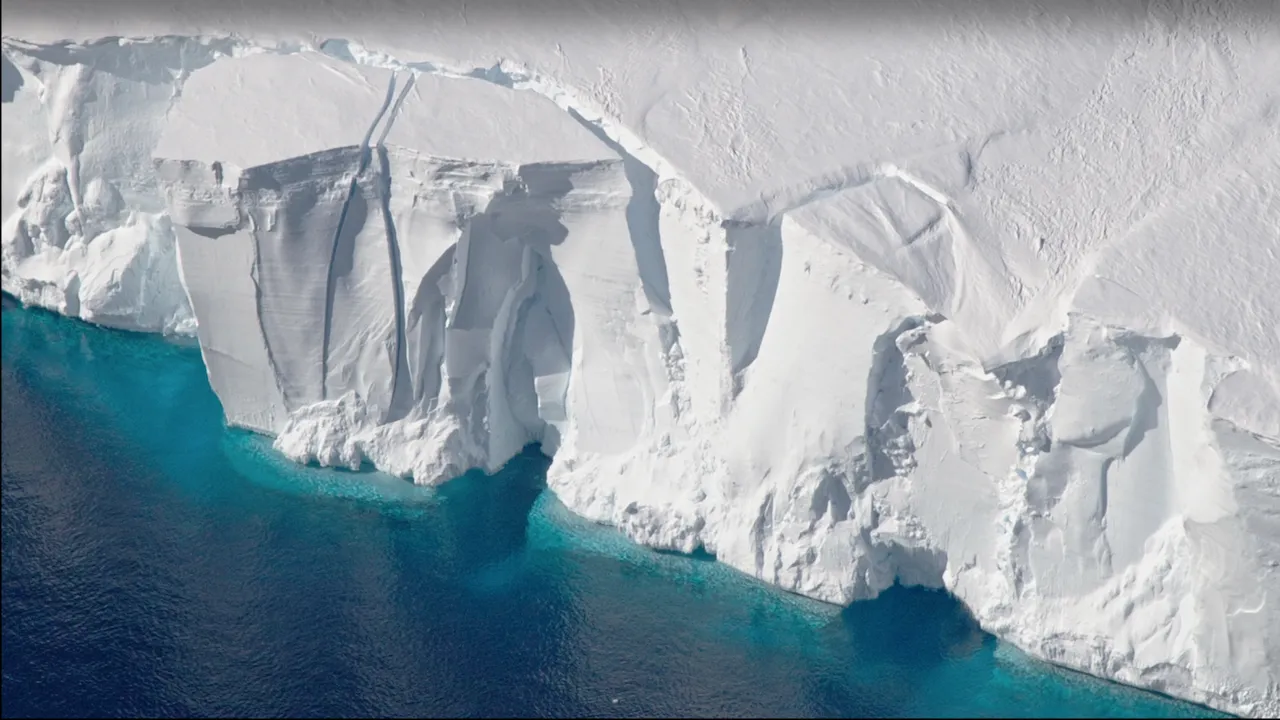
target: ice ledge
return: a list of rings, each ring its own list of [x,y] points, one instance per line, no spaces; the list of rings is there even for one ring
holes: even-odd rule
[[[837,603],[873,596],[895,581],[946,587],[967,604],[984,627],[1049,661],[1244,714],[1275,715],[1280,699],[1275,672],[1280,622],[1265,601],[1277,591],[1280,442],[1275,431],[1274,367],[1228,353],[1219,337],[1110,303],[1100,282],[1061,296],[1057,312],[1034,317],[1004,259],[985,248],[947,188],[970,182],[967,151],[936,158],[922,170],[877,163],[770,212],[726,217],[645,144],[578,95],[510,63],[483,69],[405,63],[342,40],[265,49],[238,39],[164,38],[39,47],[5,39],[6,64],[4,289],[25,300],[90,320],[153,331],[192,331],[194,311],[211,380],[232,422],[277,434],[277,447],[295,459],[355,467],[364,462],[430,483],[475,466],[495,468],[531,440],[557,450],[548,481],[568,506],[651,546],[691,551],[701,546],[735,567],[788,589]],[[214,70],[310,52],[345,63],[372,91],[361,122],[338,122],[301,150],[260,146],[259,160],[199,156],[181,123],[220,94]],[[519,135],[481,124],[472,133],[396,136],[426,78],[524,91],[559,107],[563,135],[593,151],[573,162],[516,163],[451,149]],[[1098,274],[1133,291],[1146,281],[1123,268],[1144,251],[1140,236],[1102,255]],[[138,145],[103,142],[86,131],[107,116],[132,128]],[[1004,343],[1000,323],[1016,315],[1035,330]],[[165,141],[176,149],[153,168],[151,157]],[[1238,187],[1226,177],[1206,180],[1212,190]],[[109,110],[76,100],[110,95]]]

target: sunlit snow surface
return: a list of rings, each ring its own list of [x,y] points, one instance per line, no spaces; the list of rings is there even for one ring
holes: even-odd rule
[[[1043,659],[1250,715],[1280,712],[1280,308],[1273,287],[1280,273],[1280,13],[1275,2],[935,3],[669,3],[646,6],[585,2],[269,6],[228,12],[211,2],[4,3],[3,288],[27,302],[110,326],[197,336],[211,384],[231,424],[274,436],[274,448],[295,461],[378,469],[431,485],[476,466],[495,471],[532,441],[555,455],[546,480],[569,509],[658,549],[711,552],[723,564],[800,594],[841,604],[873,597],[896,582],[946,588],[990,631]]]
[[[1206,716],[1205,710],[1054,668],[1030,659],[978,630],[960,605],[939,592],[898,589],[844,611],[775,590],[717,564],[661,555],[636,547],[616,532],[578,519],[540,488],[547,461],[529,451],[495,476],[475,475],[430,490],[376,473],[353,473],[296,466],[249,433],[225,429],[196,351],[151,338],[111,333],[42,313],[16,310],[3,315],[3,644],[3,714],[80,716],[681,716]]]

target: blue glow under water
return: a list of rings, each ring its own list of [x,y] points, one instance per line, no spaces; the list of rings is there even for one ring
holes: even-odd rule
[[[278,715],[913,716],[1206,716],[1207,710],[1035,663],[979,631],[958,604],[939,592],[899,589],[842,611],[779,592],[715,563],[645,551],[610,530],[578,521],[541,488],[546,459],[529,451],[493,478],[475,474],[431,491],[373,473],[352,474],[295,466],[277,457],[262,439],[225,428],[196,350],[152,338],[102,330],[39,312],[11,309],[3,314],[3,715]]]

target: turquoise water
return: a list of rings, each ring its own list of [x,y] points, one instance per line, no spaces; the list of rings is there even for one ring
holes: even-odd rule
[[[196,350],[158,339],[98,329],[40,312],[9,308],[3,314],[3,695],[3,715],[197,715],[698,716],[1210,716],[1201,708],[1045,666],[981,633],[960,606],[942,593],[895,588],[879,599],[841,610],[776,591],[713,562],[651,552],[569,514],[542,486],[546,460],[532,448],[492,478],[475,473],[431,491],[375,473],[347,473],[295,466],[279,458],[261,438],[225,428]]]

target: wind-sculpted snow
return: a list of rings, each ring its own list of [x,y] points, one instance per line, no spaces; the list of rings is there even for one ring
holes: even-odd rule
[[[191,5],[168,36],[59,42],[38,11],[5,22],[3,288],[25,302],[127,329],[196,334],[229,423],[274,435],[277,449],[296,460],[357,469],[365,464],[424,483],[443,482],[474,466],[494,470],[532,441],[554,456],[547,482],[569,507],[655,548],[711,552],[720,561],[786,589],[840,604],[874,596],[895,582],[947,588],[989,630],[1050,661],[1249,715],[1280,712],[1280,307],[1271,288],[1280,272],[1279,36],[1249,8],[1199,14],[1153,3],[1062,18],[968,16],[827,32],[763,7],[743,25],[711,31],[696,12],[644,35],[607,20],[554,30],[513,15],[415,20],[374,32],[328,8],[305,38],[270,26],[233,34]],[[816,44],[796,61],[795,36]]]

